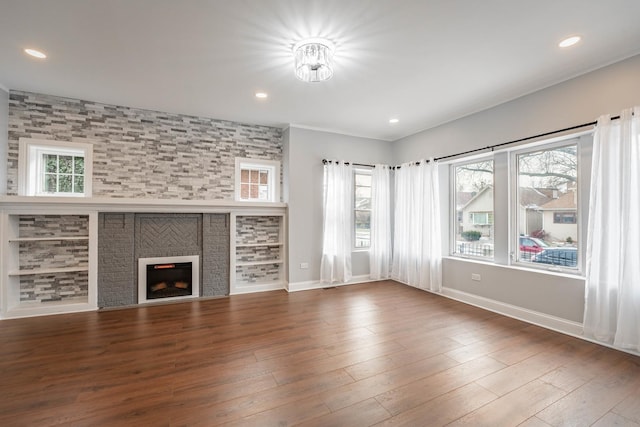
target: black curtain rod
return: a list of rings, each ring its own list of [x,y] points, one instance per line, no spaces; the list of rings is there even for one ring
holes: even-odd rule
[[[434,158],[434,161],[438,161],[474,153],[486,150],[494,151],[495,148],[497,148],[522,142],[543,137],[578,129],[585,127],[598,125],[596,120],[591,122],[585,123],[561,129],[543,133],[531,136],[510,141],[470,150],[440,157]],[[353,166],[374,167],[373,165],[355,163],[351,163]],[[323,164],[331,163],[331,160],[323,159]],[[610,118],[612,120],[616,120],[620,119],[620,116],[615,116]],[[391,169],[399,169],[401,166],[392,166]],[[420,164],[420,162],[416,162],[416,164]],[[346,164],[350,163],[345,162]]]

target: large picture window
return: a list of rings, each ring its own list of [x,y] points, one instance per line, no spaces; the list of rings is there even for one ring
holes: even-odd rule
[[[487,258],[493,258],[494,252],[494,197],[493,193],[494,165],[493,160],[484,160],[471,163],[457,164],[453,166],[453,176],[455,192],[454,203],[455,204],[453,253],[458,255]]]
[[[577,268],[578,252],[578,162],[577,143],[566,145],[550,145],[544,148],[518,152],[515,157],[517,171],[516,228],[518,234],[516,261],[543,267]]]

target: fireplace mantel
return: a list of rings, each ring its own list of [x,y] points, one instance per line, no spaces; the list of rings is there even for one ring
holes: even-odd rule
[[[49,213],[66,212],[70,210],[81,210],[103,212],[135,212],[144,213],[149,212],[194,213],[267,213],[282,212],[287,208],[287,203],[257,202],[240,202],[228,200],[192,200],[170,199],[122,198],[113,197],[109,198],[61,197],[17,196],[0,196],[0,209],[8,211],[28,209],[37,212]]]

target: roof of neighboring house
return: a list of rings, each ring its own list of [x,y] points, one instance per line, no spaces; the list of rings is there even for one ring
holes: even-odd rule
[[[490,185],[485,187],[478,192],[463,206],[457,209],[463,210],[467,209],[467,208],[483,195],[486,191],[490,189],[492,190],[494,188]]]
[[[559,193],[557,189],[547,188],[537,188],[521,187],[519,193],[519,201],[520,205],[524,207],[528,207],[541,206],[550,201],[554,199],[554,193],[557,197],[558,192]]]
[[[577,207],[576,198],[576,194],[574,191],[570,191],[557,198],[550,201],[546,203],[539,208],[542,210],[575,210]]]
[[[456,196],[457,208],[460,209],[466,205],[477,193],[476,191],[471,192],[463,191],[458,191],[457,193],[456,191]]]

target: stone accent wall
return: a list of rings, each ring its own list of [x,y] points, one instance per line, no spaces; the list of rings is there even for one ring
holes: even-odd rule
[[[30,238],[35,240],[19,241],[18,246],[18,263],[22,271],[43,269],[84,267],[88,266],[88,240],[57,240],[61,237],[88,237],[88,217],[81,215],[19,215],[18,220],[18,234],[20,238]],[[82,298],[88,296],[88,274],[84,271],[71,272],[39,273],[20,277],[20,302],[50,302]],[[54,240],[36,240],[48,238],[57,238]]]
[[[18,141],[20,137],[65,141],[88,142],[93,144],[93,197],[124,197],[201,200],[215,199],[234,200],[235,157],[282,161],[282,130],[278,128],[246,124],[178,114],[173,114],[25,92],[11,91],[9,102],[9,134],[7,164],[7,195],[17,195],[18,163]]]
[[[267,265],[245,266],[238,266],[236,269],[236,279],[239,284],[245,284],[277,282],[281,280],[281,264],[265,264]]]
[[[280,241],[280,223],[281,217],[273,216],[238,216],[236,223],[236,244],[276,243]]]
[[[42,274],[38,275],[22,276],[20,279],[20,302],[41,302],[43,303],[86,298],[88,294],[88,272],[70,272],[68,273]]]

